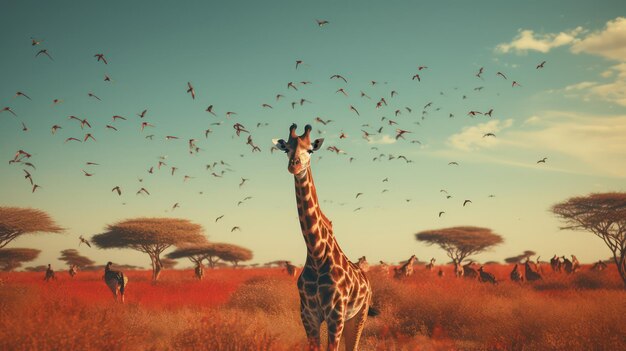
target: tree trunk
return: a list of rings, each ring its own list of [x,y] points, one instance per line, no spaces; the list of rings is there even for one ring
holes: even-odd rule
[[[162,265],[158,256],[159,255],[150,255],[153,272],[152,275],[152,279],[153,283],[156,283],[160,275],[162,269]]]
[[[624,250],[620,253],[615,252],[614,255],[614,259],[618,269],[619,274],[623,281],[625,289],[626,287],[626,250]]]

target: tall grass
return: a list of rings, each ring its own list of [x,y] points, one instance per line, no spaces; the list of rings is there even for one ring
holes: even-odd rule
[[[44,283],[42,273],[5,273],[1,275],[5,283],[0,288],[0,350],[301,350],[307,344],[299,315],[299,301],[294,279],[277,269],[219,269],[208,271],[203,281],[194,280],[192,271],[166,271],[162,281],[155,285],[150,282],[150,272],[128,271],[129,281],[125,305],[114,303],[112,295],[101,279],[102,272],[82,272],[74,279],[61,272],[57,281]],[[369,275],[374,289],[374,303],[381,311],[380,316],[368,318],[361,345],[364,350],[626,350],[626,294],[614,269],[598,273],[587,270],[570,276],[545,271],[543,282],[517,284],[507,280],[511,266],[488,265],[485,269],[495,274],[501,283],[495,286],[453,277],[451,267],[445,267],[446,275],[443,279],[419,266],[412,277],[399,281],[373,270]]]

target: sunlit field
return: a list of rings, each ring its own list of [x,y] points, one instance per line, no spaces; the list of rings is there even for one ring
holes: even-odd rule
[[[306,339],[298,311],[299,301],[295,280],[280,269],[207,269],[203,281],[194,280],[192,270],[167,270],[156,285],[151,284],[149,271],[126,271],[129,278],[125,304],[115,303],[112,295],[102,280],[102,272],[81,272],[73,279],[65,272],[57,272],[57,280],[45,283],[42,273],[24,272],[2,273],[3,284],[0,288],[0,350],[304,350]],[[549,267],[544,267],[544,281],[516,284],[508,279],[511,265],[487,265],[485,270],[494,273],[500,284],[494,285],[454,277],[451,265],[444,267],[445,276],[441,278],[419,265],[413,276],[400,281],[385,275],[376,267],[368,273],[373,285],[375,304],[381,315],[367,319],[361,350],[626,350],[626,295],[614,265],[601,272],[593,272],[585,265],[580,272],[570,275],[549,272]]]

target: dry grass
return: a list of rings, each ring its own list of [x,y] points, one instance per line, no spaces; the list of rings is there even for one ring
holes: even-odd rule
[[[42,273],[10,273],[1,275],[6,284],[0,286],[0,350],[7,350],[259,350],[303,350],[305,338],[298,311],[299,302],[294,280],[278,269],[230,270],[208,270],[204,281],[194,281],[192,271],[166,271],[159,285],[150,284],[150,271],[127,272],[130,278],[126,305],[116,304],[102,281],[100,272],[82,272],[73,280],[65,273],[60,273],[58,281],[44,283]],[[451,267],[446,267],[447,277],[441,278],[418,267],[414,276],[403,281],[397,281],[373,271],[370,275],[374,290],[375,303],[382,313],[368,320],[361,345],[363,350],[618,350],[626,347],[626,294],[614,268],[600,273],[584,271],[571,276],[546,272],[544,281],[533,284],[518,284],[507,281],[510,266],[488,265],[486,270],[495,274],[501,283],[495,286],[453,277]]]

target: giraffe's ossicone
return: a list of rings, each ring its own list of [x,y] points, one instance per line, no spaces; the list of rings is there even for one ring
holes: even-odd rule
[[[300,298],[301,317],[307,336],[310,349],[318,350],[320,346],[320,328],[323,321],[327,324],[329,350],[337,350],[343,334],[347,350],[356,350],[368,313],[375,316],[374,309],[370,310],[372,303],[372,295],[371,286],[364,272],[349,260],[339,246],[333,234],[332,223],[321,211],[310,167],[311,154],[320,149],[324,139],[310,140],[311,126],[307,125],[303,134],[299,136],[295,133],[297,127],[294,123],[289,129],[289,136],[287,140],[274,140],[275,147],[286,153],[289,159],[288,170],[294,177],[297,209],[301,229],[307,248],[306,262],[297,282]]]

